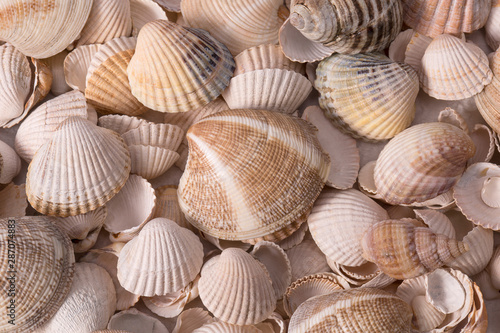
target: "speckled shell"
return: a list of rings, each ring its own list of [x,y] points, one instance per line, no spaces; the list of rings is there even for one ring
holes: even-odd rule
[[[357,137],[373,140],[380,140],[389,139],[409,126],[415,116],[415,100],[419,90],[419,84],[417,73],[409,65],[392,61],[384,55],[375,53],[371,54],[364,54],[348,55],[336,54],[320,62],[316,72],[317,76],[315,86],[320,93],[320,105],[325,111],[326,116],[341,128]]]
[[[180,181],[178,193],[181,208],[190,222],[205,233],[222,239],[237,240],[253,239],[281,231],[279,240],[289,235],[284,230],[309,211],[324,185],[329,172],[330,160],[327,154],[323,152],[315,135],[315,129],[305,121],[285,115],[263,110],[230,110],[218,113],[205,118],[191,127],[187,134],[189,145],[189,156],[185,171]]]
[[[162,112],[184,112],[201,107],[218,97],[227,86],[234,70],[234,60],[225,46],[204,31],[199,29],[187,28],[165,20],[158,20],[147,23],[141,30],[137,40],[136,51],[130,62],[127,70],[129,80],[133,95],[146,106],[154,110]]]
[[[428,200],[448,191],[458,180],[465,168],[467,160],[474,155],[475,149],[473,142],[467,134],[457,127],[446,123],[426,123],[413,126],[398,134],[384,147],[377,160],[374,176],[377,192],[386,202],[393,204],[408,204]]]
[[[467,252],[469,248],[468,244],[448,237],[440,234],[436,234],[427,228],[419,227],[415,227],[412,221],[419,222],[409,219],[402,220],[388,220],[379,222],[372,226],[365,234],[362,240],[363,256],[368,260],[377,264],[380,269],[389,276],[398,279],[403,279],[412,278],[424,274],[451,262],[462,254]]]
[[[6,310],[13,298],[15,303],[15,327],[20,332],[30,332],[46,323],[57,311],[69,293],[73,278],[75,259],[70,239],[61,231],[46,217],[18,217],[9,219],[0,219],[0,253],[2,260],[0,271],[2,278],[0,285],[3,291],[0,297],[0,305]],[[4,319],[0,324],[0,330],[5,332],[12,331],[13,326],[8,323],[7,309],[3,315]],[[9,297],[8,293],[12,282],[14,286],[15,297]],[[9,260],[9,255],[15,252],[15,260]]]
[[[412,308],[400,298],[388,292],[373,288],[356,288],[315,297],[301,304],[291,318],[289,326],[289,333],[299,333],[303,332],[314,333],[328,332],[333,333],[342,333],[346,332],[355,333],[377,332],[394,333],[411,333]]]

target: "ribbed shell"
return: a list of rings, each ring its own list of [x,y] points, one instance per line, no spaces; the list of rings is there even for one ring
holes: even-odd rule
[[[178,160],[180,156],[177,152],[167,149],[153,146],[139,145],[128,146],[131,156],[131,173],[136,174],[146,179],[153,179],[165,173]]]
[[[243,250],[235,248],[229,248],[224,250],[222,254],[209,260],[202,269],[198,288],[202,302],[215,317],[225,322],[238,325],[247,325],[259,323],[269,317],[276,305],[276,298],[268,272],[263,265]]]
[[[179,126],[168,124],[163,124],[147,123],[141,125],[122,134],[122,137],[129,146],[134,145],[145,145],[164,148],[176,151],[178,148],[184,136],[184,132]]]
[[[146,120],[131,116],[122,115],[118,115],[112,114],[114,115],[107,115],[103,116],[98,119],[98,125],[105,128],[109,129],[121,135],[144,124],[150,124]]]
[[[318,247],[312,239],[305,239],[299,244],[285,251],[289,259],[292,270],[292,281],[295,281],[308,275],[330,271],[325,255]]]
[[[163,295],[180,290],[193,280],[200,271],[203,261],[203,247],[196,235],[189,230],[180,227],[173,221],[163,218],[156,218],[147,223],[138,235],[124,246],[120,253],[118,263],[118,278],[122,286],[130,292],[144,296]]]
[[[228,110],[205,118],[191,127],[187,134],[189,145],[189,155],[187,165],[179,185],[179,203],[188,220],[205,233],[220,238],[232,240],[241,240],[257,238],[285,229],[309,211],[324,185],[329,172],[330,160],[327,154],[323,152],[315,135],[313,127],[303,120],[265,110]]]
[[[202,30],[183,27],[174,23],[163,20],[158,20],[147,23],[140,31],[137,42],[136,51],[128,67],[128,76],[133,95],[146,106],[154,110],[164,112],[184,112],[201,107],[218,97],[227,86],[234,70],[234,61],[230,53],[224,45]]]
[[[500,79],[495,75],[492,80],[489,84],[485,86],[484,90],[478,94],[474,96],[474,99],[477,107],[483,118],[487,123],[496,133],[500,133]]]
[[[482,27],[487,21],[491,6],[491,0],[402,0],[404,17],[403,15],[404,23],[418,32],[434,38],[441,34],[458,34],[462,32],[472,32]]]
[[[11,182],[19,173],[21,169],[21,160],[14,150],[6,143],[0,140],[0,184],[6,184]]]
[[[497,50],[500,45],[500,2],[497,0],[492,2],[492,7],[488,17],[488,19],[485,25],[485,38],[487,43],[492,50]]]
[[[390,220],[382,221],[372,226],[365,234],[362,240],[362,245],[364,252],[364,258],[377,264],[381,271],[391,277],[398,279],[403,279],[412,278],[424,274],[451,262],[462,254],[467,252],[469,248],[468,244],[448,237],[440,234],[436,234],[427,228],[417,227],[411,223],[411,219],[404,220]]]
[[[315,333],[325,332],[336,333],[342,333],[346,332],[355,333],[377,332],[394,333],[410,333],[412,313],[410,306],[400,298],[388,292],[379,289],[369,288],[356,288],[316,297],[301,304],[290,319],[289,333],[298,333],[302,332]]]
[[[382,196],[385,201],[392,204],[407,204],[428,200],[448,191],[458,181],[458,177],[464,171],[467,160],[474,155],[475,149],[473,142],[465,132],[455,126],[445,123],[426,123],[413,126],[394,137],[384,148],[377,159],[374,176],[378,194]]]
[[[391,138],[409,126],[415,116],[415,100],[419,90],[418,78],[416,72],[407,64],[394,62],[382,54],[366,54],[346,55],[336,54],[322,61],[317,68],[315,86],[320,93],[320,106],[325,110],[325,114],[342,128],[355,136],[373,140],[382,140]]]
[[[4,291],[0,298],[0,304],[5,311],[2,315],[5,319],[0,322],[0,330],[5,332],[12,331],[13,326],[20,332],[30,332],[46,323],[57,311],[69,293],[73,278],[75,259],[70,239],[45,217],[19,217],[8,219],[0,219],[0,252],[2,260],[0,264],[0,272],[2,279],[0,286]],[[15,327],[7,322],[11,319],[6,314],[12,298],[15,303]],[[13,281],[15,296],[10,297],[8,293]],[[14,253],[14,260],[9,260],[9,256]],[[13,275],[15,280],[9,280]]]
[[[27,0],[5,0],[0,5],[0,39],[13,45],[20,50],[24,55],[36,58],[46,58],[54,55],[60,52],[64,49],[78,37],[85,24],[90,13],[93,1],[91,0],[41,0],[37,1]]]
[[[151,0],[130,0],[130,7],[133,25],[133,35],[136,36],[142,27],[149,22],[160,19],[164,20],[168,20],[166,13],[155,1]]]
[[[212,322],[194,330],[192,333],[261,333],[263,331],[252,325],[248,325],[244,326],[235,325],[223,322]]]
[[[60,124],[53,135],[51,140],[45,143],[37,152],[29,166],[27,177],[27,196],[32,206],[38,211],[44,214],[64,217],[82,214],[95,209],[103,205],[115,195],[124,185],[129,175],[130,169],[130,156],[125,144],[118,134],[109,130],[96,126],[91,122],[79,117],[69,117]]]
[[[95,44],[91,45],[83,45],[77,48],[68,54],[65,59],[64,64],[65,79],[67,84],[74,89],[78,89],[82,92],[85,92],[86,84],[86,76],[92,59],[95,54],[100,50],[101,44]]]

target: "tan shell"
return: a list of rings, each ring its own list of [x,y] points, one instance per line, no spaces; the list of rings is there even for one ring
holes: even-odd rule
[[[415,277],[426,273],[451,262],[462,254],[468,252],[469,248],[467,243],[457,241],[440,234],[436,234],[427,228],[416,227],[411,223],[412,219],[405,219],[403,220],[388,220],[377,223],[368,229],[363,238],[362,243],[365,258],[377,264],[384,273],[396,279],[403,279]]]
[[[131,309],[119,312],[112,316],[107,326],[108,329],[126,329],[134,331],[132,332],[163,333],[167,333],[169,332],[162,322],[156,318],[139,311],[135,308],[131,308]]]
[[[330,162],[328,156],[321,149],[312,127],[303,120],[277,113],[261,110],[228,110],[205,118],[191,127],[187,134],[190,150],[186,168],[179,185],[179,203],[188,221],[203,232],[218,238],[233,240],[242,240],[256,238],[279,232],[278,240],[285,238],[299,227],[301,217],[308,212],[323,187],[329,172]],[[211,208],[210,214],[205,210],[208,204]],[[248,166],[242,170],[240,162]],[[303,186],[307,186],[307,191],[303,191]],[[214,160],[209,156],[218,156]],[[291,230],[286,230],[295,223]],[[272,150],[273,158],[269,155]]]
[[[113,197],[124,185],[129,175],[130,167],[130,156],[124,142],[116,133],[97,126],[89,121],[79,117],[69,117],[60,124],[50,140],[41,147],[31,162],[28,169],[26,188],[28,199],[32,206],[38,211],[44,214],[64,217],[82,214],[95,209],[103,205]],[[68,178],[60,178],[62,175],[69,175]]]
[[[465,132],[455,126],[444,123],[426,123],[413,126],[397,135],[384,147],[377,160],[374,177],[378,195],[382,196],[385,201],[392,204],[407,204],[428,200],[448,191],[455,184],[465,168],[467,160],[474,155],[475,149],[473,142]]]
[[[496,133],[500,133],[500,115],[499,111],[500,103],[500,80],[498,76],[494,75],[491,83],[486,86],[483,91],[478,94],[474,97],[476,105],[483,118],[487,123]]]
[[[15,185],[14,183],[10,183],[0,191],[0,218],[17,217],[22,217],[26,215],[26,209],[28,205],[27,199],[26,195],[25,184],[19,185]]]
[[[149,122],[145,120],[140,118],[123,115],[106,115],[99,118],[98,123],[99,126],[109,129],[120,134],[123,134],[144,124],[148,124]]]
[[[292,281],[295,281],[306,276],[318,273],[329,272],[330,270],[325,255],[321,251],[313,240],[309,239],[305,239],[301,243],[286,251],[292,270]]]
[[[0,140],[0,184],[6,184],[11,182],[19,173],[21,169],[21,161],[19,157],[14,150],[6,143]]]
[[[19,217],[8,219],[0,219],[0,237],[2,245],[1,250],[1,256],[4,262],[1,266],[0,274],[3,278],[0,285],[5,292],[1,293],[0,304],[4,310],[3,319],[0,323],[0,330],[7,332],[14,327],[7,321],[13,319],[17,329],[26,332],[30,332],[46,323],[57,311],[70,291],[73,278],[75,260],[70,239],[51,223],[50,219],[45,217]],[[15,251],[15,260],[8,260],[8,255]],[[7,308],[11,303],[14,299],[14,312]],[[35,289],[38,293],[32,293]]]
[[[118,279],[123,287],[133,293],[149,297],[157,295],[163,295],[180,290],[193,280],[200,271],[203,260],[203,253],[202,244],[192,232],[184,228],[179,227],[175,222],[164,218],[155,218],[145,225],[137,237],[133,239],[124,246],[120,253],[118,261]],[[154,261],[146,260],[152,256],[156,257]],[[167,246],[170,251],[163,251]],[[161,252],[164,255],[156,255]]]
[[[272,281],[264,265],[259,262],[249,254],[240,249],[234,248],[224,249],[221,255],[211,258],[203,267],[199,284],[200,298],[209,311],[217,318],[228,323],[239,325],[248,325],[258,323],[267,318],[273,311],[276,305],[276,296],[272,286]]]
[[[79,90],[83,93],[86,87],[86,78],[89,66],[93,57],[99,50],[102,45],[94,44],[92,45],[83,45],[78,47],[67,55],[64,62],[64,69],[66,82],[71,88]]]
[[[485,25],[485,38],[487,43],[492,50],[497,50],[500,45],[500,5],[499,1],[491,1],[492,7]]]
[[[177,196],[177,187],[170,185],[166,185],[155,189],[155,194],[157,199],[155,208],[153,214],[152,218],[161,217],[166,218],[171,220],[183,227],[194,231],[194,227],[187,221],[179,206]]]
[[[219,96],[228,84],[234,70],[234,60],[225,46],[203,31],[196,29],[188,28],[163,20],[157,20],[148,23],[141,30],[138,36],[136,50],[127,70],[129,80],[133,95],[146,106],[154,110],[164,112],[184,112],[202,107]]]
[[[134,145],[146,145],[168,149],[173,151],[177,150],[183,138],[184,133],[179,126],[167,124],[161,124],[147,123],[141,125],[122,134],[122,137],[129,146]]]
[[[409,126],[415,116],[415,100],[419,90],[417,73],[407,64],[394,62],[384,55],[380,54],[364,54],[348,55],[336,54],[324,60],[318,65],[315,86],[320,93],[320,105],[325,111],[326,116],[341,128],[354,136],[372,140],[380,140],[389,139]]]
[[[136,36],[142,27],[149,22],[160,19],[165,20],[169,20],[164,10],[153,0],[130,0],[130,7],[133,25],[133,35]]]
[[[214,321],[209,312],[204,310],[200,308],[192,308],[183,311],[177,318],[176,324],[172,332],[172,333],[191,332],[200,327],[206,324]]]
[[[411,332],[411,324],[412,312],[410,306],[400,298],[383,290],[371,288],[356,288],[315,297],[301,304],[290,319],[289,333],[309,332],[313,333],[326,332],[336,333],[347,332],[357,333],[368,332],[407,333]]]
[[[0,39],[13,45],[21,51],[25,55],[37,58],[45,58],[50,57],[62,51],[77,38],[85,24],[90,13],[93,1],[91,0],[43,0],[34,2],[29,0],[7,0],[0,3],[0,16],[3,16],[0,32]]]

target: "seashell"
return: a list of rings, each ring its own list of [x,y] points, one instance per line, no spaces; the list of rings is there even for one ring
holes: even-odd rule
[[[64,62],[69,52],[65,50],[51,57],[44,60],[51,72],[53,77],[51,87],[51,92],[56,96],[63,94],[70,91],[71,87],[66,83],[64,69]]]
[[[472,283],[474,291],[474,302],[472,308],[467,317],[467,324],[461,329],[465,332],[471,332],[475,331],[480,332],[486,332],[488,327],[488,322],[487,313],[485,305],[485,302],[480,289],[475,283]]]
[[[295,281],[309,275],[331,271],[325,256],[318,247],[314,241],[310,239],[306,239],[301,243],[286,251],[292,270],[292,276],[291,281]]]
[[[491,278],[491,282],[494,288],[496,289],[500,289],[500,247],[497,246],[488,265],[487,270],[489,273]]]
[[[375,263],[367,262],[359,266],[346,266],[327,259],[328,264],[334,273],[337,274],[346,280],[352,285],[357,286],[361,286],[377,288],[383,288],[391,284],[397,280],[388,276],[381,271]]]
[[[264,332],[252,325],[247,325],[243,326],[235,325],[223,322],[212,322],[205,325],[192,331],[194,333],[262,333]]]
[[[272,281],[264,265],[242,250],[234,247],[223,250],[221,255],[212,258],[203,266],[199,283],[200,298],[209,311],[218,319],[225,322],[238,325],[249,325],[261,322],[272,313],[276,305],[276,296],[272,285]]]
[[[282,240],[277,243],[280,247],[286,251],[300,244],[305,239],[308,229],[308,225],[307,223],[303,223],[296,231],[289,236]]]
[[[124,115],[116,115],[106,115],[99,118],[98,123],[99,126],[109,129],[120,134],[123,134],[144,124],[148,124],[148,121],[135,117],[128,116]]]
[[[115,293],[112,281],[108,273],[104,269],[97,265],[90,263],[79,263],[75,263],[75,270],[73,282],[67,298],[53,317],[36,332],[40,333],[89,332],[100,329],[104,329],[116,308],[116,300]]]
[[[444,214],[438,211],[433,210],[429,209],[423,209],[419,210],[415,209],[414,211],[415,215],[425,223],[434,233],[439,234],[445,235],[449,238],[455,239],[456,235],[454,227],[449,218]],[[472,250],[472,247],[469,248]]]
[[[141,114],[148,109],[143,105],[132,95],[130,86],[127,75],[127,69],[134,52],[136,41],[136,37],[120,37],[112,40],[103,45],[93,56],[87,73],[86,79],[85,98],[102,113],[118,113],[133,116]]]
[[[164,112],[184,112],[201,107],[218,97],[228,84],[234,70],[234,60],[225,46],[201,30],[183,27],[164,20],[157,20],[148,23],[142,28],[137,40],[136,51],[130,62],[127,72],[133,95],[146,106],[154,110]],[[144,64],[156,64],[150,67]]]
[[[135,145],[148,145],[168,149],[173,151],[177,150],[183,138],[184,134],[179,126],[167,124],[163,124],[145,123],[147,124],[142,124],[138,127],[130,130],[122,134],[122,136],[128,146]]]
[[[495,151],[495,134],[490,128],[485,125],[481,124],[476,124],[473,131],[470,136],[476,148],[476,152],[474,156],[468,161],[468,165],[480,162],[489,162],[492,158]]]
[[[128,37],[132,31],[131,8],[129,1],[119,0],[93,0],[92,7],[87,21],[82,30],[76,46],[92,44],[102,44],[118,37],[126,36]]]
[[[358,179],[358,186],[360,191],[364,194],[372,198],[377,199],[381,199],[381,196],[377,195],[377,190],[374,179],[374,171],[376,163],[376,159],[375,161],[371,161],[367,163],[359,170]]]
[[[473,142],[465,132],[455,126],[444,123],[426,123],[413,126],[398,134],[384,147],[377,160],[374,176],[377,192],[385,201],[391,204],[408,204],[425,201],[446,192],[455,184],[465,168],[467,160],[474,155],[475,149]]]
[[[414,35],[414,31],[411,29],[407,29],[400,32],[397,36],[392,42],[389,47],[388,54],[390,59],[396,62],[405,62],[405,55],[406,49],[411,40]]]
[[[352,188],[358,175],[360,157],[356,142],[353,138],[342,133],[328,121],[322,110],[317,106],[309,106],[304,111],[302,115],[302,119],[307,120],[318,128],[317,136],[322,148],[327,151],[332,162],[326,185],[339,189],[345,189]],[[333,142],[339,143],[334,145]]]
[[[400,298],[383,290],[372,288],[355,288],[315,297],[306,301],[299,306],[290,319],[289,328],[289,333],[308,332],[321,332],[328,331],[333,333],[348,332],[358,333],[365,332],[379,332],[396,333],[411,332],[411,324],[412,312],[410,306]],[[379,308],[384,309],[381,314]]]
[[[133,35],[136,36],[142,27],[149,22],[156,20],[169,20],[165,12],[157,2],[152,0],[130,0],[130,5],[131,17],[133,24]]]
[[[446,266],[459,270],[460,270],[470,276],[477,274],[483,270],[488,264],[493,254],[493,231],[489,229],[485,229],[479,226],[476,226],[461,240],[468,245],[470,250]]]
[[[200,28],[206,30],[216,39],[228,47],[233,55],[238,54],[248,48],[263,44],[276,44],[278,41],[278,35],[279,29],[284,20],[288,15],[288,11],[282,5],[284,1],[278,0],[259,0],[255,1],[243,0],[239,0],[223,1],[219,0],[209,3],[198,0],[186,0],[181,3],[181,10],[183,18],[188,26],[195,28]]]
[[[61,122],[71,116],[76,116],[87,119],[95,124],[97,123],[97,115],[94,109],[88,106],[84,95],[77,90],[63,94],[42,104],[33,111],[21,124],[16,134],[14,147],[21,158],[30,163],[39,148],[52,137]]]
[[[266,236],[267,240],[284,238],[299,228],[303,216],[309,211],[324,185],[329,172],[330,160],[322,150],[311,126],[303,120],[265,110],[227,110],[205,118],[191,127],[187,134],[190,152],[186,168],[179,185],[179,203],[188,221],[205,233],[218,238],[233,240],[244,240]],[[208,204],[212,208],[209,215],[205,208]],[[270,161],[268,151],[273,151],[273,157]],[[240,161],[244,161],[245,169],[241,168]],[[307,186],[307,191],[303,192],[303,186]],[[217,156],[216,160],[208,156]],[[259,208],[265,203],[265,209]]]
[[[0,30],[0,39],[9,43],[21,51],[25,55],[36,58],[48,58],[62,51],[76,39],[82,30],[90,13],[93,1],[83,0],[50,0],[37,1],[36,5],[32,1],[24,0],[20,1],[16,0],[6,0],[0,6],[0,11],[2,17],[4,17],[2,27]]]
[[[157,3],[163,8],[167,11],[180,13],[181,11],[181,1],[179,0],[153,0]]]
[[[469,134],[469,131],[468,126],[466,120],[462,117],[460,113],[459,113],[453,109],[448,107],[445,108],[445,109],[439,112],[438,121],[438,122],[442,122],[451,124],[461,129],[466,133]]]
[[[19,157],[14,150],[6,143],[0,140],[0,184],[7,184],[11,182],[19,173],[21,169],[21,161]]]
[[[415,100],[418,93],[418,79],[415,71],[407,64],[394,62],[384,55],[380,54],[364,54],[348,55],[336,54],[319,63],[315,87],[320,93],[320,105],[325,111],[326,116],[343,129],[354,136],[372,140],[382,140],[391,138],[409,126],[415,116]]]
[[[357,190],[351,189],[343,191],[338,190],[325,189],[317,199],[308,220],[309,227],[314,240],[318,246],[328,259],[344,265],[353,266],[358,266],[366,262],[362,255],[363,251],[360,245],[361,240],[365,231],[378,222],[385,220],[389,218],[387,212],[374,201]]]
[[[133,293],[149,297],[157,295],[161,296],[182,289],[192,281],[200,271],[203,261],[203,251],[201,243],[191,231],[180,227],[173,221],[163,218],[156,218],[147,223],[138,235],[125,245],[120,253],[118,261],[118,278],[122,286],[127,290]],[[154,261],[145,260],[155,253],[163,253],[163,255],[157,256]],[[168,247],[168,251],[163,250]]]
[[[107,215],[107,211],[106,206],[104,206],[85,214],[67,217],[65,218],[57,218],[56,224],[61,230],[65,232],[72,241],[75,253],[82,253],[87,251],[92,248],[97,240],[98,235],[103,225]]]
[[[93,57],[99,50],[102,45],[98,44],[93,44],[91,45],[83,45],[78,47],[67,55],[64,61],[64,65],[65,79],[67,84],[72,88],[80,91],[83,93],[85,92],[86,84],[86,78],[88,70],[90,66],[91,61]]]
[[[418,32],[427,36],[434,38],[442,34],[458,34],[462,32],[471,32],[480,28],[486,23],[491,6],[491,0],[462,0],[458,1],[448,0],[403,0],[403,15],[404,23]]]
[[[411,223],[411,219],[405,219],[403,220],[388,220],[377,223],[368,229],[363,238],[361,243],[364,251],[363,256],[368,260],[377,264],[381,271],[390,276],[397,279],[405,279],[415,277],[424,274],[451,262],[470,249],[467,243],[454,240],[440,234],[436,234],[427,228],[416,227]]]
[[[166,218],[175,222],[182,227],[195,231],[194,227],[186,220],[180,208],[177,197],[177,186],[167,185],[155,189],[155,195],[157,199],[154,211],[152,216],[153,218],[160,217]]]
[[[458,311],[464,306],[466,298],[466,292],[458,280],[448,272],[442,269],[438,269],[425,276],[425,281],[427,286],[426,295],[426,299],[439,310],[445,314],[449,314]]]
[[[66,217],[85,213],[103,205],[108,201],[124,186],[130,172],[130,155],[123,140],[114,132],[96,126],[89,121],[79,117],[67,117],[58,127],[50,140],[45,143],[36,153],[28,168],[26,187],[27,197],[32,206],[42,214]],[[61,175],[68,175],[68,178],[60,178]]]
[[[26,209],[28,205],[27,201],[25,188],[25,184],[20,185],[16,185],[13,183],[9,183],[6,187],[0,190],[0,218],[5,218],[14,216],[19,217],[26,216]]]
[[[421,70],[422,65],[422,59],[428,46],[432,42],[433,38],[414,32],[413,36],[408,44],[406,49],[405,54],[404,62],[410,65],[418,74]]]
[[[138,145],[133,145],[128,147],[131,155],[131,173],[136,174],[146,179],[153,179],[165,173],[180,157],[177,152],[158,147]]]
[[[15,328],[24,332],[30,332],[46,323],[57,311],[70,291],[73,278],[75,260],[70,240],[67,236],[51,223],[50,219],[46,217],[18,217],[9,219],[0,219],[0,236],[1,242],[0,252],[4,262],[1,266],[2,288],[5,292],[0,296],[0,304],[5,310],[4,319],[0,323],[0,330],[5,332],[12,331],[13,325],[7,321],[12,319],[15,323]],[[13,313],[9,308],[9,304],[15,304],[14,316],[8,316]],[[15,260],[8,260],[8,253],[12,254],[15,250]],[[8,291],[13,288],[10,284],[14,284],[14,290]]]
[[[119,312],[112,316],[107,326],[108,329],[112,329],[119,330],[124,329],[129,330],[133,332],[156,333],[168,333],[168,330],[161,321],[153,317],[141,312],[134,308],[132,308],[127,310]]]
[[[478,110],[483,118],[486,122],[496,133],[500,132],[500,115],[498,109],[500,106],[500,80],[495,74],[491,82],[491,83],[485,86],[484,90],[475,96],[474,97],[475,102]]]
[[[183,311],[177,318],[176,324],[172,332],[172,333],[189,332],[193,332],[194,330],[214,321],[209,312],[204,310],[200,308],[192,308]]]
[[[420,80],[422,89],[430,96],[438,99],[449,100],[458,100],[471,97],[481,92],[485,86],[491,82],[493,74],[488,65],[488,58],[480,48],[472,43],[467,43],[459,38],[449,35],[439,35],[429,44],[421,61]]]
[[[500,1],[495,0],[491,2],[491,10],[485,25],[484,24],[485,32],[485,38],[487,43],[492,50],[497,50],[500,45],[500,31],[499,27],[500,19]]]

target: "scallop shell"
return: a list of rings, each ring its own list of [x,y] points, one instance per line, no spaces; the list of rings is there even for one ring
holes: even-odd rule
[[[272,281],[264,265],[259,262],[249,254],[240,249],[234,248],[224,249],[222,254],[211,259],[203,266],[199,283],[200,298],[209,311],[217,318],[225,322],[238,325],[247,325],[259,323],[268,317],[273,311],[276,305],[276,296],[272,286]]]
[[[415,116],[415,100],[419,90],[417,74],[408,64],[394,62],[384,55],[380,54],[366,54],[346,55],[336,54],[322,61],[317,68],[317,75],[315,86],[321,94],[320,105],[325,111],[326,116],[343,129],[357,137],[373,140],[382,140],[391,138],[409,126]]]
[[[15,185],[14,183],[10,183],[0,191],[0,218],[5,218],[14,216],[17,217],[22,217],[26,215],[26,209],[28,205],[27,199],[26,195],[25,184],[19,185]]]
[[[202,244],[192,232],[184,228],[179,227],[175,222],[164,218],[155,218],[144,226],[139,235],[126,244],[121,251],[118,260],[118,279],[123,287],[133,293],[149,297],[157,295],[161,296],[182,289],[192,281],[200,271],[203,261],[203,253]],[[155,260],[146,260],[154,256]],[[164,255],[153,255],[160,253]]]
[[[427,228],[416,227],[412,224],[410,219],[402,220],[388,220],[377,223],[371,227],[365,234],[361,243],[364,251],[364,257],[368,260],[376,263],[385,274],[397,279],[405,279],[418,276],[450,263],[461,255],[469,250],[468,244],[463,242],[457,241],[440,234],[436,234]]]
[[[315,297],[301,304],[290,319],[289,333],[310,332],[330,332],[334,333],[349,332],[355,333],[370,332],[403,333],[411,333],[411,324],[412,312],[410,306],[400,298],[383,290],[371,288],[356,288]]]
[[[60,124],[50,140],[38,150],[30,164],[28,170],[26,188],[28,199],[32,206],[38,211],[46,215],[71,216],[82,214],[95,209],[103,205],[113,197],[124,185],[129,175],[130,167],[130,155],[123,140],[115,132],[96,126],[91,122],[79,117],[69,117]]]
[[[141,125],[122,134],[122,137],[129,146],[134,145],[146,145],[168,149],[173,151],[177,150],[184,136],[184,132],[177,125],[147,123]]]
[[[201,107],[218,97],[228,84],[234,70],[234,60],[225,46],[203,31],[196,29],[188,28],[163,20],[157,20],[148,23],[141,30],[138,37],[136,50],[127,70],[129,80],[133,95],[146,106],[154,110],[164,112],[184,112]]]
[[[429,44],[421,61],[420,80],[423,91],[432,97],[445,100],[458,100],[471,97],[479,93],[483,90],[484,86],[491,82],[493,74],[489,67],[488,59],[485,53],[477,46],[471,43],[450,35],[439,35]]]
[[[314,241],[310,239],[306,239],[299,244],[286,251],[292,270],[292,277],[291,281],[295,281],[309,275],[331,271],[325,256],[318,247]]]
[[[462,0],[458,1],[454,0],[402,0],[403,7],[404,23],[418,32],[433,38],[443,34],[458,34],[462,32],[472,32],[480,28],[486,23],[491,6],[491,0]]]
[[[299,227],[301,223],[296,221],[308,212],[323,187],[329,172],[330,162],[328,156],[321,149],[312,127],[302,120],[281,114],[262,110],[231,110],[220,112],[205,118],[191,127],[187,134],[190,152],[186,168],[179,185],[179,203],[188,221],[203,232],[218,238],[233,240],[242,240],[260,237],[279,232],[278,238],[283,239]],[[240,163],[244,163],[246,167],[242,169]],[[307,191],[303,191],[303,186],[307,186]],[[211,207],[208,215],[206,207]],[[265,202],[265,209],[260,208]]]
[[[124,115],[106,115],[99,118],[98,123],[99,126],[109,129],[120,134],[120,135],[125,133],[142,125],[150,123],[148,121],[135,117],[128,116]]]
[[[274,44],[278,42],[278,35],[279,29],[284,20],[283,16],[287,17],[287,9],[281,13],[283,0],[236,0],[224,1],[220,0],[209,2],[198,0],[187,0],[181,2],[181,11],[184,19],[188,26],[195,28],[200,28],[206,30],[215,38],[224,44],[235,55],[251,47],[263,44]]]
[[[169,332],[162,322],[156,318],[139,311],[135,308],[131,308],[131,309],[119,312],[112,316],[107,326],[108,329],[112,329],[116,330],[123,329],[131,330],[135,332],[160,333],[167,333]]]
[[[6,143],[0,140],[0,184],[7,184],[11,182],[19,173],[21,169],[21,161],[19,157],[14,150]]]
[[[426,123],[413,126],[398,134],[384,147],[377,160],[374,177],[377,190],[377,194],[381,195],[386,202],[393,204],[410,204],[414,202],[421,202],[435,197],[448,191],[458,181],[458,177],[464,171],[467,160],[474,155],[475,149],[473,142],[465,132],[455,126],[444,123]]]
[[[16,330],[30,332],[46,323],[57,311],[70,291],[73,278],[75,260],[71,243],[67,236],[51,223],[50,219],[46,217],[18,217],[7,219],[0,219],[0,237],[2,246],[0,248],[2,260],[0,273],[3,278],[0,285],[4,291],[0,298],[0,303],[3,309],[7,309],[13,299],[14,309],[13,317],[8,315],[13,311],[5,310],[3,315],[4,319],[0,323],[0,331],[12,331],[13,326],[8,321],[12,319],[15,323]],[[15,260],[8,260],[9,255],[15,252]],[[13,291],[9,291],[14,283]]]
[[[2,2],[0,6],[0,16],[2,16],[2,23],[0,31],[0,39],[15,46],[25,55],[37,58],[45,58],[50,57],[62,51],[77,38],[84,26],[90,13],[93,1],[91,0],[43,0],[34,2],[26,0],[8,0]]]
[[[500,80],[495,74],[490,84],[486,85],[483,91],[476,95],[474,97],[476,105],[483,118],[487,123],[496,133],[500,133],[500,112],[498,111],[500,107]]]
[[[67,55],[64,62],[64,66],[65,78],[66,82],[71,88],[79,90],[82,92],[85,92],[86,84],[86,78],[87,74],[91,61],[93,57],[99,50],[102,45],[94,44],[92,45],[83,45],[78,47]]]
[[[136,36],[142,27],[149,22],[156,20],[169,20],[164,10],[153,0],[130,0],[130,8],[132,17],[133,27],[133,35]]]

